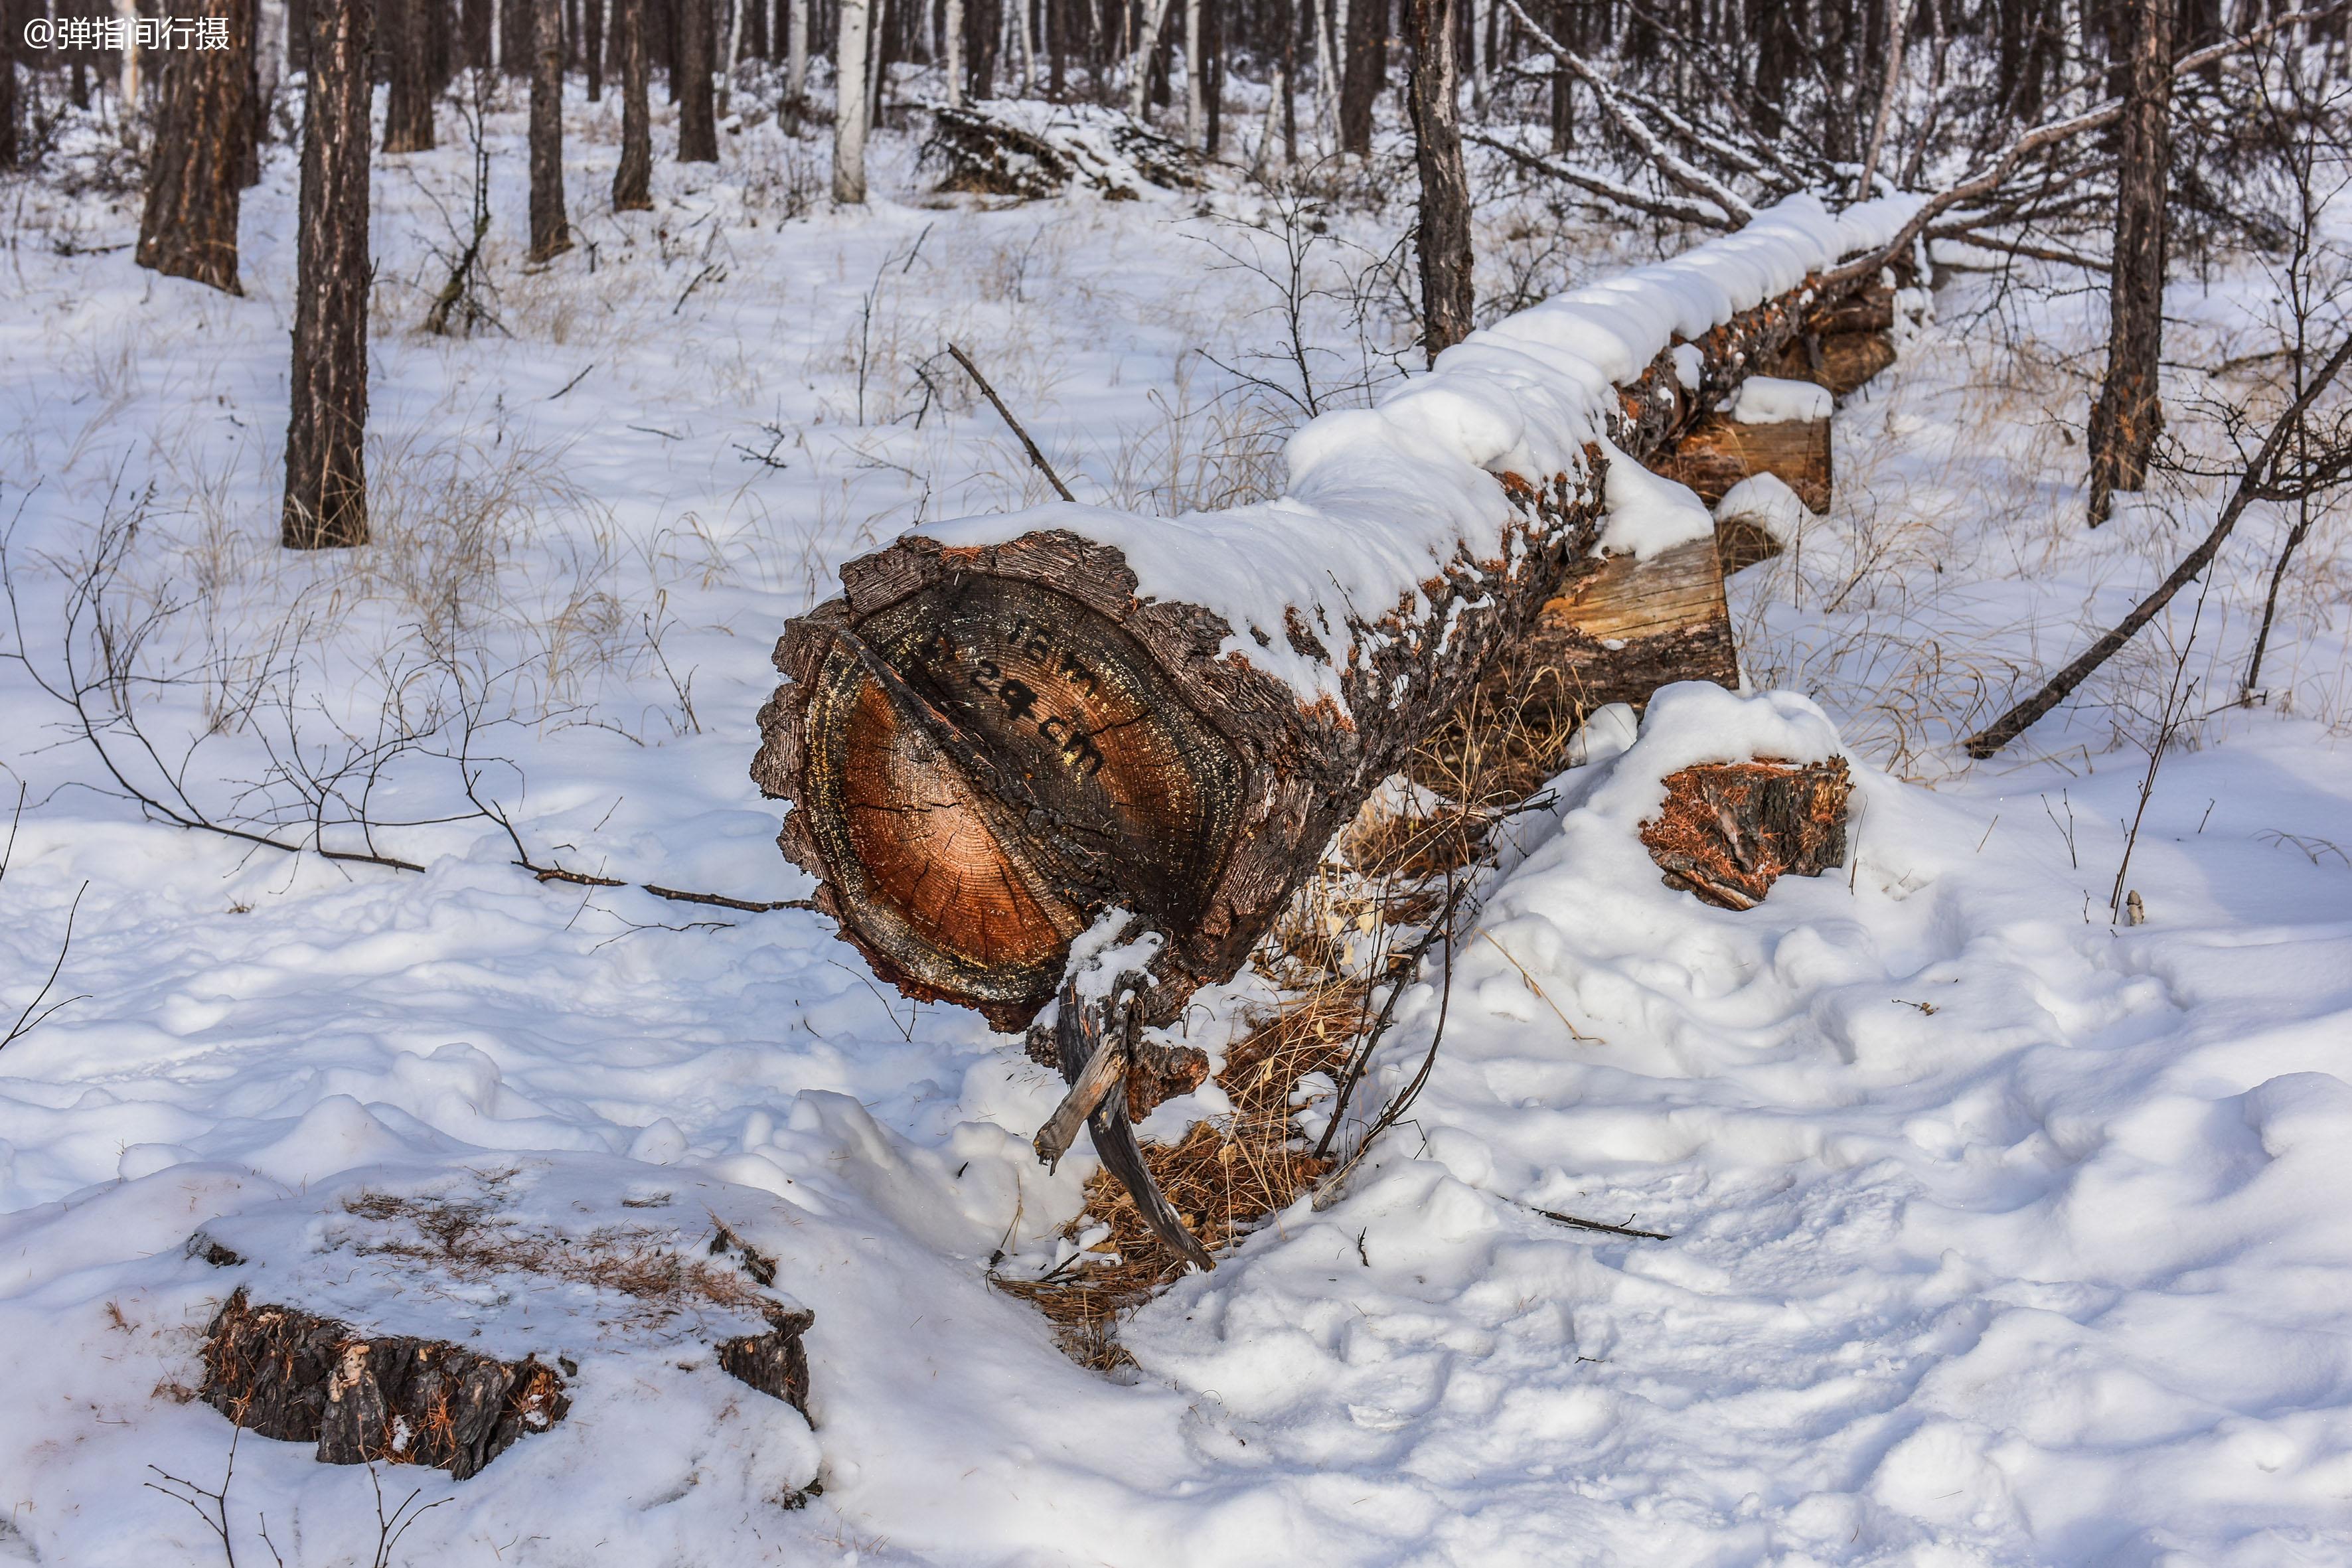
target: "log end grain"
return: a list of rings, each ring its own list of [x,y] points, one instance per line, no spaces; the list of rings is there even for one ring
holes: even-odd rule
[[[1699,419],[1654,466],[1657,473],[1690,487],[1710,507],[1719,504],[1738,483],[1758,473],[1769,473],[1785,482],[1809,510],[1819,515],[1829,510],[1832,479],[1831,423],[1826,419],[1745,424],[1716,413]]]
[[[1717,907],[1739,910],[1754,907],[1781,875],[1817,876],[1845,862],[1851,777],[1843,758],[1801,764],[1769,760],[1694,765],[1666,776],[1667,797],[1660,815],[1642,826],[1640,837],[1669,885]]]

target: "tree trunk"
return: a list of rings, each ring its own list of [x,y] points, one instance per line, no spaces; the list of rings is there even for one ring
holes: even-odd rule
[[[679,0],[679,68],[677,162],[684,163],[714,163],[718,160],[712,74],[713,15],[711,0]]]
[[[499,69],[508,76],[525,76],[532,70],[537,0],[499,0]]]
[[[741,45],[745,15],[753,0],[733,0],[729,8],[726,47],[721,57],[716,109],[717,117],[723,119],[730,112],[735,69]]]
[[[462,59],[467,68],[486,71],[492,68],[495,14],[495,0],[462,0],[460,26],[463,37]]]
[[[615,0],[624,101],[622,150],[612,186],[612,204],[614,211],[649,210],[652,205],[649,192],[651,159],[648,53],[645,35],[645,0]]]
[[[2114,491],[2141,489],[2162,423],[2158,384],[2166,252],[2172,0],[2130,0],[2123,8],[2126,23],[2126,107],[2118,130],[2117,216],[2110,289],[2111,320],[2107,371],[2087,427],[2090,465],[2089,521],[2095,527],[2109,518]]]
[[[20,157],[20,115],[16,36],[13,30],[13,15],[7,15],[5,20],[0,20],[0,169],[16,168]],[[13,11],[12,7],[0,6],[0,16]]]
[[[369,249],[370,62],[373,26],[372,0],[310,0],[310,62],[299,185],[290,416],[286,449],[287,479],[281,524],[282,544],[298,549],[352,547],[368,542],[363,445],[367,410],[367,323],[372,271]]]
[[[231,294],[240,294],[238,237],[242,174],[250,155],[249,58],[253,0],[179,0],[175,16],[224,19],[232,45],[226,49],[178,49],[163,55],[161,111],[156,128],[135,259],[140,265],[167,275],[191,279]],[[14,138],[14,51],[12,39],[0,59],[9,79],[7,136]]]
[[[1456,26],[1454,0],[1405,0],[1414,51],[1410,102],[1421,191],[1416,241],[1422,284],[1424,346],[1430,362],[1470,332],[1475,304],[1470,199],[1457,121]]]
[[[384,49],[390,72],[383,152],[388,154],[429,151],[435,147],[434,93],[430,58],[434,25],[427,10],[428,0],[383,0]]]
[[[1144,119],[1161,36],[1171,6],[1171,0],[1145,0],[1148,9],[1144,25],[1139,31],[1130,59],[1128,89],[1128,110],[1131,118],[1140,121]]]
[[[585,0],[585,58],[587,98],[590,102],[600,102],[603,95],[606,17],[611,0]]]
[[[786,31],[787,62],[784,106],[790,119],[790,129],[797,133],[804,101],[808,61],[809,16],[810,0],[787,0]]]
[[[534,41],[529,115],[530,213],[530,240],[526,260],[535,264],[546,262],[573,247],[567,221],[563,175],[562,108],[564,52],[561,0],[524,0],[533,7]]]
[[[1374,105],[1386,82],[1387,0],[1353,0],[1348,10],[1345,65],[1339,108],[1340,150],[1364,157],[1370,153]]]
[[[1495,534],[1467,561],[1422,584],[1430,620],[1412,626],[1376,607],[1344,626],[1318,625],[1297,609],[1278,631],[1302,658],[1328,659],[1348,714],[1220,651],[1230,628],[1211,610],[1139,595],[1120,551],[1054,528],[987,547],[950,547],[917,532],[843,568],[844,596],[788,625],[775,657],[787,679],[761,713],[763,744],[751,771],[765,792],[794,802],[781,839],[786,855],[820,879],[819,902],[886,978],[913,994],[974,1006],[1002,1029],[1023,1026],[1055,991],[1068,943],[1110,905],[1124,905],[1170,938],[1152,1007],[1179,1010],[1192,988],[1233,975],[1362,799],[1481,685],[1501,649],[1528,645],[1561,600],[1615,566],[1596,558],[1604,466],[1596,448],[1580,473],[1502,477]],[[1699,387],[1685,387],[1670,349],[1621,392],[1611,438],[1637,462],[1652,458],[1799,330],[1812,283],[1749,309],[1699,339]],[[1718,575],[1700,621],[1663,629],[1685,652],[1664,674],[1736,679]],[[1674,645],[1635,638],[1629,658],[1672,651]]]
[[[941,30],[945,50],[945,89],[948,106],[952,110],[961,109],[966,101],[963,70],[964,47],[963,44],[964,0],[944,0]]]
[[[866,199],[865,147],[869,9],[870,0],[840,0],[836,53],[836,100],[832,184],[834,201],[845,205],[862,205]]]

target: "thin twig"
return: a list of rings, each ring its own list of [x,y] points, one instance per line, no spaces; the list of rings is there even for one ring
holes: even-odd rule
[[[1624,1226],[1590,1220],[1528,1205],[1531,1212],[1559,1224],[1576,1228],[1644,1239],[1671,1240],[1671,1235]]]
[[[1075,501],[1074,495],[1059,477],[1041,450],[994,389],[960,346],[950,343],[947,351],[973,381],[1022,443],[1030,459],[1065,501]]]

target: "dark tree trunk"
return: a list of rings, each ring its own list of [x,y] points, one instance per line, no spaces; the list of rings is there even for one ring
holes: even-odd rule
[[[607,0],[586,0],[584,25],[585,63],[588,101],[601,101],[603,95],[604,48],[604,9]]]
[[[462,0],[461,25],[463,38],[462,62],[467,68],[478,70],[488,70],[493,58],[492,40],[495,0]]]
[[[299,549],[359,546],[368,542],[363,445],[367,410],[367,324],[372,269],[369,252],[370,63],[373,26],[372,0],[310,0],[310,62],[299,201],[298,257],[289,426],[286,447],[287,482],[281,524],[282,544]]]
[[[0,169],[16,167],[20,156],[19,123],[21,117],[18,84],[14,7],[0,4]]]
[[[1651,563],[1592,555],[1602,517],[1598,448],[1580,473],[1501,477],[1505,500],[1474,552],[1478,573],[1449,573],[1424,586],[1444,639],[1416,636],[1391,615],[1318,629],[1301,615],[1274,634],[1330,659],[1353,720],[1218,653],[1229,628],[1202,607],[1137,597],[1137,579],[1118,550],[1060,530],[1027,533],[1000,546],[949,549],[918,532],[843,568],[845,595],[789,624],[775,657],[787,679],[760,715],[763,744],[751,771],[765,792],[794,801],[781,840],[787,855],[820,879],[819,902],[886,978],[912,994],[974,1006],[1002,1029],[1021,1026],[1055,993],[1070,941],[1117,903],[1170,938],[1150,1006],[1179,1011],[1192,988],[1233,975],[1362,799],[1498,668],[1500,650],[1556,643],[1594,677],[1615,679],[1622,660],[1645,660],[1635,700],[1664,679],[1738,679],[1712,540],[1656,568],[1678,584],[1676,616],[1594,634],[1600,598],[1581,590],[1611,572],[1636,585]],[[1803,285],[1701,335],[1698,387],[1685,387],[1670,350],[1621,391],[1611,438],[1636,462],[1654,458],[1799,330],[1812,290]]]
[[[233,294],[240,294],[238,230],[243,171],[251,154],[247,42],[251,32],[253,0],[178,0],[171,14],[182,17],[223,18],[232,43],[229,48],[157,51],[162,63],[161,102],[135,257],[138,264],[170,276],[187,278]],[[4,63],[13,83],[14,59]]]
[[[1342,151],[1364,156],[1370,153],[1374,105],[1386,81],[1387,0],[1353,0],[1349,8],[1339,119],[1339,140]]]
[[[286,45],[288,64],[289,71],[307,72],[310,68],[310,53],[312,24],[311,10],[315,0],[286,0]]]
[[[656,37],[661,47],[660,58],[665,75],[668,102],[676,106],[680,100],[684,84],[680,60],[680,20],[683,0],[646,0],[652,7],[650,15],[657,28]]]
[[[969,65],[968,96],[971,101],[982,101],[993,97],[1002,20],[1002,0],[966,0],[964,10],[966,34],[965,56]]]
[[[2117,216],[2110,288],[2111,320],[2107,371],[2087,427],[2090,465],[2089,521],[2095,528],[2111,515],[2113,491],[2137,491],[2143,486],[2162,422],[2158,384],[2166,255],[2171,59],[2171,0],[2129,0],[2126,16],[2126,107],[2118,130]]]
[[[1410,104],[1421,190],[1416,241],[1422,284],[1424,346],[1430,361],[1470,333],[1475,302],[1469,193],[1457,119],[1456,27],[1453,0],[1405,0],[1413,51]]]
[[[710,0],[681,0],[678,8],[680,24],[677,162],[684,163],[713,163],[718,159],[712,75],[712,36],[713,8]]]
[[[1551,153],[1560,154],[1570,151],[1574,143],[1573,110],[1573,77],[1556,63],[1549,86],[1549,146]],[[1557,37],[1565,37],[1573,17],[1571,8],[1563,1],[1553,12],[1552,24]]]
[[[1221,151],[1224,77],[1224,0],[1202,0],[1202,42],[1205,125],[1205,151],[1213,159]]]
[[[383,49],[390,68],[383,149],[387,154],[429,151],[435,146],[434,98],[430,56],[435,23],[428,11],[428,0],[383,0]]]
[[[581,0],[562,0],[561,33],[563,50],[563,71],[567,75],[581,64],[579,58],[582,33],[580,13]]]
[[[500,0],[499,32],[500,70],[509,77],[526,77],[530,74],[534,49],[536,0]]]
[[[649,191],[651,160],[648,50],[645,36],[646,0],[614,0],[614,16],[624,100],[622,149],[611,192],[614,211],[649,210],[652,206]]]
[[[527,259],[536,264],[547,261],[572,247],[567,222],[563,180],[562,104],[564,52],[560,0],[521,0],[533,7],[535,34],[529,114],[530,243]]]

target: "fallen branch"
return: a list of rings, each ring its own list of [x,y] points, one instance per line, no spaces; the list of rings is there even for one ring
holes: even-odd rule
[[[1711,207],[1669,196],[1642,195],[1599,172],[1573,165],[1552,157],[1530,153],[1506,139],[1472,126],[1463,130],[1464,140],[1495,150],[1528,170],[1549,177],[1634,213],[1658,219],[1711,228],[1723,228],[1721,214]]]
[[[1678,155],[1621,99],[1608,80],[1579,56],[1565,47],[1538,24],[1517,0],[1503,1],[1537,43],[1589,88],[1604,114],[1627,136],[1664,179],[1691,196],[1711,203],[1720,210],[1706,220],[1707,226],[1727,231],[1742,227],[1756,216],[1753,207],[1717,179]]]
[[[1667,1234],[1585,1219],[1544,1208],[1529,1205],[1531,1212],[1557,1223],[1575,1228],[1643,1239],[1668,1240],[1673,1238]]]
[[[2277,469],[2291,434],[2300,427],[2306,412],[2352,358],[2352,336],[2346,337],[2295,400],[2278,418],[2223,507],[2213,529],[2166,579],[2114,627],[2024,702],[2015,705],[1991,725],[1963,742],[1968,754],[1979,760],[1989,758],[2049,712],[2134,637],[2186,584],[2201,574],[2213,561],[2248,504],[2256,499],[2278,499],[2288,494],[2277,482]]]
[[[1905,256],[1935,222],[1958,205],[1992,194],[2033,153],[2113,123],[2124,113],[2126,100],[2111,97],[2078,113],[2042,123],[2027,131],[1978,172],[1928,197],[1885,247],[1868,256],[1826,273],[1823,284],[1832,286],[1869,275]],[[2278,18],[2242,35],[2180,57],[2174,63],[2172,79],[2177,83],[2202,68],[2262,44],[2282,29],[2334,16],[2344,8],[2341,4]],[[1504,0],[1517,12],[1517,0]]]
[[[1041,450],[988,381],[961,347],[950,343],[947,350],[988,399],[1023,445],[1030,459],[1065,501],[1075,501],[1075,497],[1053,468]]]

